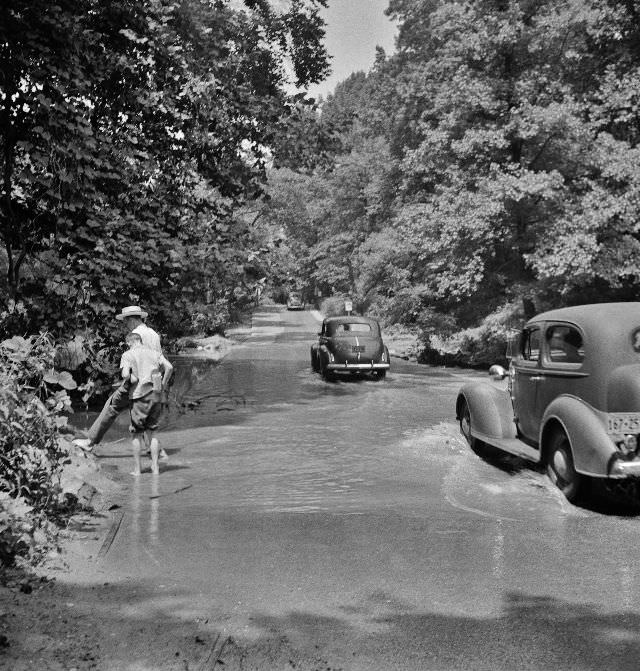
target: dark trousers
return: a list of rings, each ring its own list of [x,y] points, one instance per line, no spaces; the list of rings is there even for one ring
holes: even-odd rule
[[[116,418],[122,411],[129,408],[129,394],[127,385],[123,382],[116,389],[107,400],[100,414],[87,432],[88,438],[94,443],[100,443],[105,434]]]

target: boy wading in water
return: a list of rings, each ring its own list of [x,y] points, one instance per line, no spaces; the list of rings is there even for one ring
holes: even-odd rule
[[[170,362],[160,353],[144,346],[140,334],[132,332],[126,338],[129,349],[122,356],[120,364],[122,378],[129,386],[130,430],[133,437],[133,447],[134,469],[131,474],[137,477],[141,474],[141,458],[142,440],[151,453],[151,473],[159,474],[158,458],[159,454],[159,442],[154,436],[162,411],[163,392],[167,387],[173,368]]]

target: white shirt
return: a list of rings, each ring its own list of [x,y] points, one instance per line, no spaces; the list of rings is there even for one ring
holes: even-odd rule
[[[171,365],[162,354],[143,345],[136,346],[124,352],[121,358],[120,367],[125,375],[134,374],[138,380],[137,384],[130,390],[130,398],[140,398],[152,391],[159,393],[162,389],[162,372],[171,367]]]
[[[142,323],[133,329],[132,333],[138,333],[142,339],[143,346],[161,353],[162,351],[160,339],[158,333],[144,323]]]

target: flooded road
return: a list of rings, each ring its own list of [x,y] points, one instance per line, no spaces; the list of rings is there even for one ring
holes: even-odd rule
[[[640,519],[596,512],[569,505],[541,473],[529,468],[501,469],[478,458],[460,438],[454,412],[456,391],[475,373],[424,367],[394,359],[387,380],[325,382],[310,370],[309,348],[319,327],[312,314],[266,309],[254,315],[253,328],[220,364],[183,359],[172,408],[159,439],[171,457],[156,479],[147,470],[139,480],[131,479],[109,544],[86,566],[66,578],[87,589],[87,608],[102,608],[112,621],[128,619],[132,630],[115,645],[114,669],[214,669],[217,660],[227,669],[474,669],[640,669],[640,580],[638,568]],[[126,471],[132,463],[128,444],[115,430],[97,452],[102,466]],[[203,641],[199,659],[181,657],[180,638]],[[157,646],[141,650],[142,631],[157,633]]]

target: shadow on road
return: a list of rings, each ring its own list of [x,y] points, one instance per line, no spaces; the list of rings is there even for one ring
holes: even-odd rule
[[[640,654],[640,614],[626,611],[608,612],[589,605],[577,605],[560,598],[513,592],[506,595],[500,615],[474,617],[436,612],[411,612],[412,606],[393,599],[393,595],[380,591],[371,593],[358,603],[342,604],[343,617],[330,617],[309,611],[290,612],[281,617],[258,612],[249,615],[246,639],[226,626],[231,614],[220,613],[218,603],[212,603],[210,609],[195,616],[184,595],[173,593],[170,600],[176,609],[168,608],[169,598],[158,586],[146,582],[107,584],[89,588],[72,585],[57,585],[49,598],[55,599],[45,616],[51,619],[52,635],[61,634],[55,628],[63,621],[75,627],[74,637],[60,638],[58,656],[72,666],[91,668],[129,670],[147,668],[156,670],[225,668],[229,671],[255,669],[342,670],[394,669],[451,671],[464,669],[536,671],[545,669],[637,671]],[[14,617],[5,631],[9,645],[0,660],[28,659],[33,650],[22,648],[29,636],[12,628],[21,624]]]

